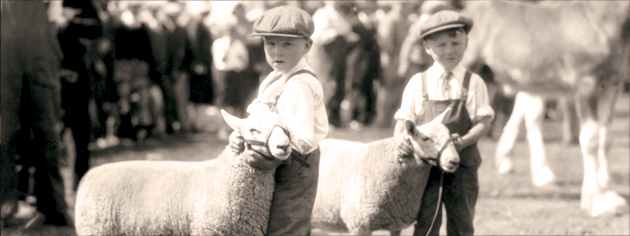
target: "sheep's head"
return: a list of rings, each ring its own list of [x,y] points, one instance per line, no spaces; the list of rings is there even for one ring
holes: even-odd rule
[[[455,171],[459,166],[460,158],[456,149],[452,142],[449,129],[441,123],[446,112],[430,122],[416,127],[414,123],[410,121],[405,122],[405,130],[402,135],[408,136],[407,140],[410,140],[414,148],[414,158],[418,161],[427,162],[432,165],[437,166],[438,164],[440,168],[446,172],[451,173]]]
[[[282,120],[278,114],[268,111],[258,111],[253,113],[245,119],[240,119],[222,110],[222,114],[228,125],[241,134],[245,142],[245,150],[242,156],[245,158],[246,163],[254,167],[261,169],[271,169],[277,167],[282,161],[287,159],[291,153],[290,140],[290,135],[288,130],[284,128]]]
[[[437,156],[433,160],[435,161],[428,161],[434,165],[439,165],[440,168],[446,172],[451,173],[455,171],[458,167],[460,162],[460,157],[452,141],[449,129],[443,124],[445,116],[450,113],[449,108],[430,122],[420,126],[418,126],[418,130],[428,136],[434,141],[435,146],[439,151]]]

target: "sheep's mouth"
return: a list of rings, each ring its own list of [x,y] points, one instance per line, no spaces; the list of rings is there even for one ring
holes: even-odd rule
[[[270,159],[266,156],[262,155],[257,152],[253,150],[246,150],[243,154],[244,159],[245,163],[246,163],[251,166],[258,169],[266,170],[275,168],[282,163],[282,161],[278,159],[274,158]]]
[[[446,163],[448,164],[443,164],[441,167],[444,171],[448,173],[452,173],[456,171],[459,166],[459,163]]]
[[[275,158],[273,154],[271,153],[267,153],[259,151],[253,148],[251,144],[249,143],[247,143],[247,150],[249,150],[257,154],[261,157],[262,157],[267,160],[274,160]]]
[[[276,151],[272,151],[271,154],[272,155],[276,158],[283,160],[287,159],[289,157],[290,153],[288,149],[280,149]]]

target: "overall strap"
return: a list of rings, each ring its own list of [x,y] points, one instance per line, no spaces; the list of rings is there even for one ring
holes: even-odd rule
[[[424,101],[428,101],[427,77],[427,72],[425,71],[423,72],[421,72],[422,88],[422,93],[423,99]]]
[[[317,75],[313,72],[309,70],[305,69],[300,69],[302,70],[299,70],[289,75],[286,79],[285,83],[294,76],[299,74],[306,73],[310,74],[311,75],[317,79]]]
[[[294,76],[299,74],[306,73],[310,74],[317,79],[317,77],[315,73],[309,70],[305,69],[301,69],[289,75],[284,82],[286,83],[289,80]],[[276,104],[279,98],[282,94],[284,90],[284,87],[279,93],[275,95],[274,99]]]
[[[471,72],[467,70],[465,74],[463,83],[461,91],[461,100],[465,101],[467,100],[469,87],[470,81],[472,74]]]

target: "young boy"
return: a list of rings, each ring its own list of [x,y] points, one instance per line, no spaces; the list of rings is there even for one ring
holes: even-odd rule
[[[432,167],[429,180],[425,190],[421,207],[414,230],[414,235],[438,235],[443,212],[438,203],[443,202],[446,210],[448,235],[474,235],[473,221],[475,206],[479,189],[477,171],[481,163],[481,158],[476,145],[477,140],[488,131],[489,125],[494,116],[494,111],[489,105],[487,90],[483,81],[479,76],[468,71],[460,63],[467,46],[467,35],[473,24],[471,19],[452,11],[445,10],[432,15],[425,23],[421,24],[417,35],[427,53],[434,59],[435,63],[426,71],[413,76],[404,90],[401,107],[394,116],[397,121],[394,134],[399,144],[399,155],[411,155],[411,148],[402,135],[405,120],[410,120],[419,125],[429,122],[448,108],[450,110],[443,122],[449,129],[454,138],[453,142],[458,150],[461,160],[459,168],[453,173],[441,173],[440,167]],[[443,188],[442,199],[438,199],[440,183],[443,176]],[[433,220],[437,209],[439,215]]]
[[[317,191],[320,152],[318,142],[328,134],[328,121],[323,99],[323,91],[322,86],[303,56],[311,49],[312,42],[311,37],[315,24],[308,13],[296,7],[288,6],[280,6],[267,11],[253,23],[253,36],[262,36],[267,61],[274,70],[261,83],[257,97],[248,108],[248,112],[252,113],[256,107],[264,104],[280,115],[291,134],[292,144],[292,151],[291,158],[277,168],[275,175],[276,183],[267,233],[269,235],[310,235],[310,219]],[[243,152],[243,139],[234,131],[230,136],[230,145],[235,153]]]

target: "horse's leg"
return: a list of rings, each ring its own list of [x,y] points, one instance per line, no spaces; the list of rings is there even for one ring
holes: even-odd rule
[[[524,103],[523,99],[527,99],[520,91],[515,98],[514,107],[510,117],[506,124],[500,137],[498,143],[498,145],[495,157],[495,163],[497,167],[500,174],[508,173],[508,172],[512,171],[513,165],[512,167],[511,159],[513,154],[513,150],[519,131],[521,123],[525,114],[526,107]]]
[[[607,138],[607,126],[611,122],[614,104],[619,90],[619,84],[599,87],[605,90],[598,93],[597,103],[592,103],[588,96],[577,96],[576,103],[576,107],[581,126],[580,137],[580,143],[584,161],[584,177],[582,189],[581,204],[582,209],[587,211],[592,216],[596,216],[606,213],[616,212],[623,209],[627,208],[627,201],[614,192],[608,192],[608,173],[606,157],[609,146]],[[597,119],[596,120],[595,112],[597,112]]]
[[[622,87],[619,83],[611,83],[603,87],[604,92],[598,97],[597,110],[597,115],[599,126],[599,134],[597,154],[598,158],[598,165],[596,171],[598,185],[600,190],[599,196],[593,199],[593,207],[591,213],[592,216],[596,216],[606,212],[614,212],[628,207],[626,200],[616,193],[609,191],[608,151],[609,152],[611,143],[608,139],[608,128],[612,121],[614,114],[614,109],[616,101]]]
[[[519,104],[520,108],[524,114],[527,133],[527,137],[530,149],[531,172],[532,182],[535,186],[542,186],[547,184],[554,180],[554,175],[548,166],[546,160],[546,156],[542,138],[542,127],[544,115],[544,100],[542,96],[529,94],[521,91],[518,95],[521,103]]]
[[[579,129],[579,125],[577,119],[574,102],[570,98],[566,97],[562,97],[558,99],[560,109],[562,113],[563,141],[564,144],[574,144],[579,143],[579,137],[578,139]]]
[[[593,111],[586,97],[580,97],[579,94],[575,101],[580,123],[580,133],[579,138],[581,150],[584,161],[584,174],[581,195],[581,208],[590,213],[592,209],[592,200],[595,195],[600,192],[597,180],[596,170],[597,166],[595,155],[598,143],[597,144],[598,126],[594,119]]]

